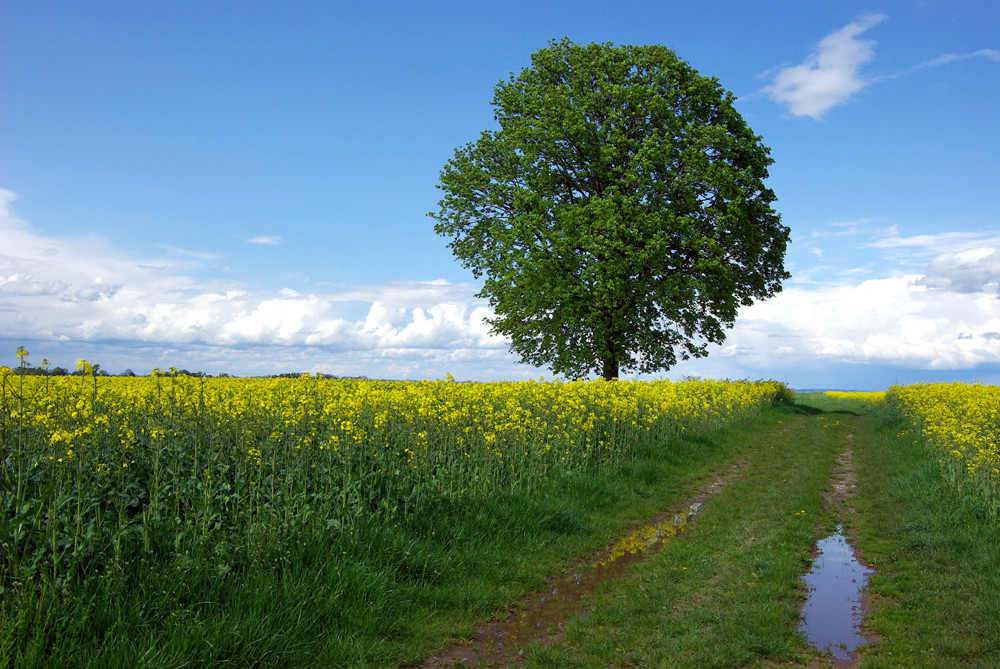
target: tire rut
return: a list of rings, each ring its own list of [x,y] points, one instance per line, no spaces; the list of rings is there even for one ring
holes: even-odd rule
[[[865,626],[865,621],[869,619],[872,609],[872,604],[867,585],[867,578],[875,571],[857,549],[856,533],[853,528],[856,518],[856,510],[852,503],[857,493],[857,474],[854,463],[854,433],[849,433],[844,438],[845,444],[843,449],[838,455],[831,473],[830,485],[824,494],[824,502],[827,510],[836,517],[838,524],[838,532],[817,543],[817,546],[836,538],[846,542],[851,552],[851,556],[863,571],[865,584],[860,593],[860,597],[855,606],[860,618],[857,632],[859,645],[847,651],[839,649],[825,666],[848,668],[858,666],[860,648],[877,640],[873,632]]]
[[[578,562],[566,569],[561,576],[550,578],[540,590],[530,593],[503,614],[480,626],[468,642],[457,644],[430,656],[420,664],[409,667],[425,669],[466,668],[517,666],[523,663],[523,653],[530,643],[554,644],[561,639],[567,623],[587,610],[591,595],[605,582],[627,575],[635,566],[644,562],[669,540],[697,522],[699,508],[726,486],[741,477],[758,451],[756,447],[749,447],[744,455],[722,472],[701,485],[691,497],[667,511],[636,527],[624,537],[586,559]]]

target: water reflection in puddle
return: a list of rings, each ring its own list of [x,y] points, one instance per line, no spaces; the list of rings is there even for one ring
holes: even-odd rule
[[[861,632],[862,615],[861,608],[861,593],[867,582],[867,576],[873,572],[860,564],[852,548],[843,535],[842,526],[837,526],[837,532],[817,542],[818,554],[813,563],[811,571],[802,578],[809,590],[808,598],[802,612],[803,617],[800,627],[810,644],[817,649],[830,651],[836,660],[848,660],[852,651],[865,642]]]

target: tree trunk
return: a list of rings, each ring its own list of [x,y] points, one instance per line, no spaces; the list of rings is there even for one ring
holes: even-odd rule
[[[619,373],[619,363],[617,358],[613,356],[607,356],[602,360],[603,371],[602,375],[605,380],[609,381],[618,379]]]

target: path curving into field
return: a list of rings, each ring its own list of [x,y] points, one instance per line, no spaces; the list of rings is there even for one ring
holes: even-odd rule
[[[1000,667],[1000,527],[987,505],[949,483],[934,453],[892,417],[860,403],[817,395],[801,397],[795,406],[763,416],[738,434],[746,446],[728,462],[720,462],[716,476],[691,489],[687,499],[703,502],[683,532],[594,589],[589,600],[502,659],[474,655],[475,641],[443,650],[418,667],[485,667],[522,666],[531,669],[556,669],[750,667],[828,669],[834,667]],[[799,627],[809,592],[803,581],[818,553],[817,541],[839,534],[870,571],[862,602],[864,643],[843,657],[811,647]]]
[[[447,648],[425,660],[421,667],[580,666],[739,666],[754,658],[773,667],[790,660],[794,666],[838,666],[833,659],[807,647],[797,627],[805,592],[799,579],[807,569],[817,539],[836,522],[845,522],[857,485],[852,449],[856,415],[802,409],[746,429],[747,444],[736,460],[721,465],[716,475],[693,490],[684,503],[668,511],[668,515],[698,505],[687,526],[669,541],[660,544],[594,582],[581,597],[529,631],[517,624],[560,588],[560,577],[549,581],[543,589],[528,595],[503,615],[481,626],[469,641]],[[563,571],[571,577],[601,561],[613,545],[584,564],[573,564]]]

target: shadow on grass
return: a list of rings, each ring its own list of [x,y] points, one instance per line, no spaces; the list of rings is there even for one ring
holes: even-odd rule
[[[808,416],[827,415],[842,415],[861,416],[869,413],[871,408],[854,401],[831,397],[823,393],[805,393],[795,395],[794,401],[786,406],[794,413]]]
[[[837,414],[846,415],[860,416],[864,414],[855,411],[840,409],[823,409],[818,407],[800,404],[794,404],[789,406],[795,413],[807,415],[824,415],[828,414],[835,415]]]

